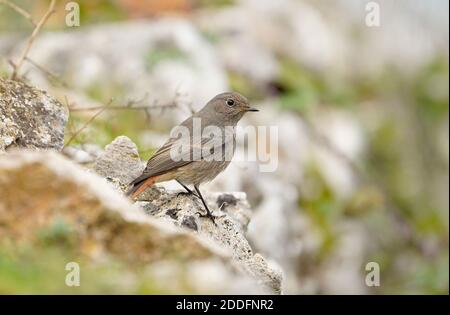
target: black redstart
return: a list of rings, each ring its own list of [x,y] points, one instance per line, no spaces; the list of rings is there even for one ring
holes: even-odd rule
[[[171,136],[167,142],[148,160],[147,165],[141,176],[130,183],[130,188],[127,193],[132,199],[136,199],[144,190],[156,183],[175,179],[190,193],[200,198],[206,210],[206,214],[200,216],[209,217],[214,223],[214,218],[205,201],[199,189],[199,185],[212,180],[228,166],[235,150],[235,128],[238,122],[246,112],[259,110],[250,107],[247,99],[238,93],[228,92],[217,95],[211,100],[199,111],[188,118],[173,130],[178,132],[179,137]],[[186,185],[194,185],[195,192],[189,189]]]

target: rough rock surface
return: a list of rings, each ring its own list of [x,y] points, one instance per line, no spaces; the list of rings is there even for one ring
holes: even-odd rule
[[[278,267],[268,264],[262,256],[254,253],[244,234],[251,217],[251,211],[244,192],[232,193],[203,193],[210,208],[218,217],[216,221],[217,227],[208,218],[199,218],[198,213],[204,211],[200,200],[194,196],[187,194],[183,190],[169,191],[161,187],[155,186],[142,193],[137,203],[148,214],[172,222],[177,226],[183,227],[212,241],[216,244],[232,253],[233,260],[248,274],[255,278],[267,291],[275,293],[281,293],[282,273]],[[127,174],[131,172],[137,172],[142,170],[142,163],[136,157],[133,149],[127,153],[121,153],[123,148],[134,148],[134,144],[127,137],[119,137],[110,144],[99,158],[94,168],[99,174],[114,174],[114,176],[109,175],[109,180],[122,189],[126,190],[126,183],[130,181]]]
[[[129,183],[141,174],[145,166],[140,162],[137,146],[128,138],[124,136],[119,136],[112,143],[106,146],[104,152],[101,153],[95,161],[94,170],[100,175],[108,179],[115,179],[125,184]],[[118,168],[117,161],[121,162],[120,168]]]
[[[15,244],[36,244],[39,240],[39,232],[55,223],[62,221],[69,227],[77,250],[80,254],[94,261],[104,261],[111,257],[126,262],[128,266],[144,266],[156,281],[153,285],[162,286],[166,293],[170,288],[175,292],[218,293],[264,293],[252,278],[240,270],[240,265],[236,264],[229,253],[202,236],[164,221],[145,214],[140,208],[132,204],[99,176],[79,166],[56,152],[41,152],[25,150],[10,151],[0,157],[0,240]]]
[[[262,285],[275,293],[280,293],[282,276],[281,271],[276,267],[270,266],[261,255],[254,253],[244,234],[245,222],[242,218],[248,215],[244,214],[249,211],[248,204],[244,193],[237,193],[229,194],[237,203],[233,206],[223,206],[221,212],[218,208],[218,203],[224,194],[204,194],[211,209],[219,217],[215,219],[217,226],[215,226],[209,218],[199,218],[197,212],[203,212],[203,207],[200,200],[193,196],[175,191],[167,191],[163,188],[153,188],[153,192],[157,191],[157,198],[149,201],[139,201],[138,203],[148,214],[171,221],[176,225],[184,227],[191,230],[212,240],[220,246],[229,250],[232,254],[234,260],[249,274],[256,279]]]
[[[95,144],[86,143],[86,144],[75,145],[65,146],[62,151],[63,154],[71,160],[81,165],[87,166],[92,166],[95,161],[98,157],[103,151],[101,147]]]
[[[0,78],[0,151],[4,151],[8,148],[15,147],[37,148],[61,150],[64,144],[64,130],[68,117],[68,112],[62,104],[44,91],[39,90],[22,82],[5,79]]]

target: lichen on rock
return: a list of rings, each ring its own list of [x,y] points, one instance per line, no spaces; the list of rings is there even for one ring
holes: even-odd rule
[[[142,173],[144,166],[140,161],[137,147],[127,136],[119,136],[110,144],[105,147],[105,149],[98,157],[95,161],[94,169],[96,173],[114,182],[119,186],[122,184],[123,188]]]
[[[64,144],[64,129],[68,119],[68,111],[66,107],[57,100],[46,92],[30,86],[22,82],[0,78],[0,152],[14,147],[18,147],[61,150]]]

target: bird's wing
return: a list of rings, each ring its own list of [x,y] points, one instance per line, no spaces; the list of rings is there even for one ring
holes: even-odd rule
[[[208,154],[210,158],[220,157],[224,158],[224,154],[229,153],[222,148],[230,142],[234,151],[235,140],[233,131],[229,132],[226,131],[221,137],[216,137],[211,134],[202,134],[200,138],[192,135],[177,138],[172,137],[148,160],[147,165],[142,175],[135,179],[131,184],[137,184],[145,180],[150,177],[158,176],[177,169],[200,159],[208,160]],[[198,112],[181,123],[180,126],[188,128],[192,133],[193,118],[198,117]],[[218,147],[222,149],[219,151],[215,152]],[[176,148],[181,149],[182,150],[176,150]],[[229,159],[229,155],[225,158]]]
[[[148,160],[147,165],[141,176],[135,179],[130,185],[135,185],[151,177],[161,175],[173,170],[174,170],[198,160],[202,158],[201,153],[203,145],[211,143],[211,138],[207,137],[192,140],[191,136],[190,138],[171,138]]]

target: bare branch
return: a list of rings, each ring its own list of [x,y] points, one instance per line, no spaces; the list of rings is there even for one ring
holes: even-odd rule
[[[31,14],[22,8],[15,4],[6,0],[0,0],[0,4],[7,6],[15,11],[26,19],[34,26],[36,26],[35,22],[34,22],[32,17]]]
[[[180,98],[187,96],[186,93],[183,93],[181,92],[180,83],[175,90],[176,99],[178,100]],[[188,110],[191,115],[193,115],[195,112],[191,101],[187,101],[186,104]]]
[[[12,63],[13,65],[13,71],[10,78],[14,80],[17,79],[18,73],[31,48],[33,43],[40,31],[43,26],[49,18],[55,11],[54,6],[55,8],[55,0],[51,0],[51,2],[47,11],[38,23],[34,29],[28,40],[27,44],[20,57],[16,63]]]
[[[60,76],[54,73],[47,69],[43,66],[37,63],[28,57],[25,57],[25,61],[29,62],[31,64],[46,75],[49,79],[59,83],[60,85],[64,87],[68,87],[68,85],[65,81],[60,78]]]
[[[83,111],[97,111],[80,129],[73,133],[70,138],[65,145],[66,148],[88,125],[97,117],[102,113],[107,110],[143,110],[147,118],[150,116],[150,111],[154,109],[160,109],[163,111],[170,108],[179,108],[178,102],[174,101],[164,104],[158,104],[157,100],[154,100],[152,105],[144,105],[136,106],[134,105],[142,102],[146,100],[147,94],[141,99],[135,100],[130,100],[123,106],[111,106],[112,98],[107,104],[103,105],[94,106],[88,107],[74,107],[73,108],[66,95],[65,97],[65,101],[68,108],[70,112]]]
[[[65,145],[66,148],[83,130],[91,123],[102,113],[106,110],[113,101],[112,97],[109,102],[104,106],[95,114],[79,129],[71,136]]]
[[[67,128],[68,128],[71,135],[73,135],[75,132],[73,128],[73,120],[71,119],[69,119],[67,123]],[[68,98],[67,95],[64,95],[65,103],[66,106],[69,111],[70,111],[70,106],[71,106]]]
[[[178,106],[174,103],[167,103],[169,104],[154,105],[132,106],[110,106],[106,109],[104,105],[88,107],[71,107],[70,110],[73,111],[90,111],[103,109],[114,110],[143,110],[145,111],[153,109],[163,109],[174,108]]]
[[[146,101],[148,97],[148,94],[147,91],[141,99],[129,99],[126,106],[129,107],[131,107],[136,104],[141,104]]]

